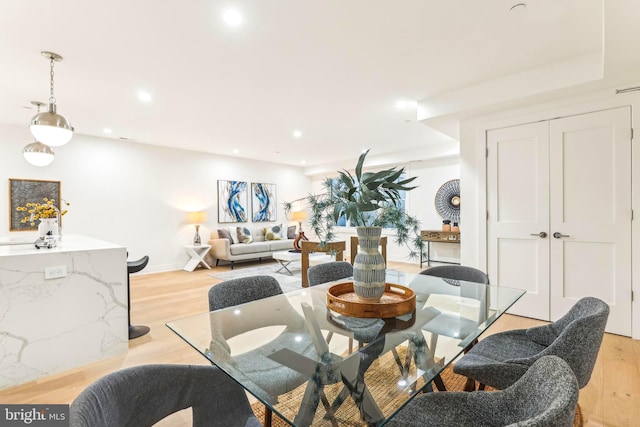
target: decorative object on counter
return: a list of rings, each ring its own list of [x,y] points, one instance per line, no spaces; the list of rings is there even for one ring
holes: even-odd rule
[[[23,206],[17,206],[16,210],[24,215],[20,222],[29,223],[33,226],[36,220],[41,221],[38,225],[38,233],[35,245],[38,249],[43,247],[50,248],[55,247],[57,243],[61,238],[60,224],[60,218],[68,212],[67,210],[60,210],[56,205],[56,200],[44,197],[41,203],[28,202]],[[68,206],[70,204],[65,200],[61,201]]]
[[[460,208],[461,204],[460,193],[460,179],[454,179],[444,183],[438,190],[435,196],[435,207],[437,212],[444,220],[448,220],[451,222],[460,222]],[[451,231],[449,230],[443,230],[444,231]]]
[[[452,231],[451,228],[451,221],[449,220],[443,220],[442,231],[449,232],[447,231]]]
[[[277,217],[276,190],[276,184],[258,183],[251,183],[252,195],[252,214],[253,222],[261,222],[276,221]]]
[[[420,237],[419,221],[405,212],[402,202],[401,192],[409,191],[415,188],[408,185],[416,178],[404,178],[405,168],[392,168],[375,172],[363,172],[364,162],[369,150],[361,154],[355,167],[354,175],[347,171],[338,171],[338,178],[326,178],[323,184],[324,193],[317,195],[309,195],[306,199],[311,214],[310,226],[320,241],[320,248],[335,239],[333,227],[342,220],[359,228],[371,227],[375,230],[365,232],[359,239],[361,257],[356,256],[354,267],[354,291],[361,297],[370,301],[380,297],[385,292],[384,273],[385,265],[382,256],[378,251],[378,242],[383,226],[396,229],[396,243],[406,245],[410,250],[409,258],[416,258],[422,254],[424,246]],[[285,213],[291,211],[293,203],[303,199],[284,204]]]
[[[218,180],[218,223],[235,223],[248,221],[248,205],[247,182],[242,181]]]
[[[48,165],[52,163],[55,157],[55,153],[51,147],[37,140],[25,146],[23,150],[23,156],[29,164],[40,167]],[[31,101],[31,104],[37,106],[37,112],[40,113],[40,108],[44,103],[37,101]]]
[[[38,236],[34,244],[35,244],[36,248],[51,248],[56,246],[58,241],[60,237],[60,233],[58,221],[58,218],[54,217],[55,218],[39,218],[40,223],[38,226]]]
[[[19,207],[26,207],[27,203],[31,203],[35,201],[42,202],[45,198],[49,200],[61,200],[61,185],[60,181],[49,181],[25,179],[9,179],[9,201],[10,213],[9,218],[10,224],[9,231],[33,231],[37,230],[37,221],[33,220],[29,220],[23,221],[26,216],[30,217],[26,210],[16,209]]]
[[[33,136],[39,141],[46,145],[55,147],[64,145],[70,141],[73,135],[74,129],[70,122],[63,116],[57,113],[56,108],[56,99],[54,93],[54,62],[60,62],[63,60],[62,56],[52,52],[42,51],[41,54],[50,60],[50,95],[48,107],[48,111],[36,114],[31,120],[30,126],[30,130]]]
[[[204,211],[198,211],[196,212],[188,212],[187,217],[187,222],[190,224],[194,224],[195,228],[195,233],[193,241],[193,246],[197,246],[201,245],[201,237],[199,233],[199,228],[201,224],[207,221],[207,213]]]

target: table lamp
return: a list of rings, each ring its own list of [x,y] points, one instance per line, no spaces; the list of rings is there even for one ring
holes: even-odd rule
[[[302,231],[302,221],[306,220],[307,219],[307,215],[306,211],[293,211],[292,214],[291,220],[294,221],[298,221],[298,226],[299,226],[298,230],[300,234]]]
[[[187,220],[189,224],[194,224],[196,229],[193,242],[193,246],[201,246],[201,239],[199,233],[199,228],[201,223],[206,222],[207,218],[207,213],[203,211],[199,211],[197,212],[189,212],[187,216]]]

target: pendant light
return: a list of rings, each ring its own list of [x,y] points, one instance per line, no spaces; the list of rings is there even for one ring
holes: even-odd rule
[[[54,95],[54,62],[61,62],[63,58],[59,55],[52,52],[44,51],[40,53],[50,60],[50,95],[48,107],[48,111],[38,114],[31,119],[30,130],[34,137],[43,144],[50,146],[61,146],[69,142],[72,138],[74,129],[67,119],[56,112],[56,99]]]
[[[27,162],[35,166],[47,166],[53,162],[55,154],[51,147],[42,143],[37,140],[25,146],[23,150],[23,156]],[[31,104],[36,105],[39,113],[40,112],[40,108],[44,103],[36,101],[31,101]]]

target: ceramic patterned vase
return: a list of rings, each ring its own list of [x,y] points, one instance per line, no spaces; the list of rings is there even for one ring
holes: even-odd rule
[[[368,302],[378,302],[384,293],[386,285],[385,263],[382,255],[378,250],[382,229],[381,227],[356,227],[359,244],[359,250],[355,257],[353,267],[354,287],[354,291],[359,298]]]

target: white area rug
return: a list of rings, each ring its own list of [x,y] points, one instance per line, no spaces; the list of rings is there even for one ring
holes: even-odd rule
[[[291,291],[296,290],[301,288],[301,271],[299,262],[294,262],[288,265],[288,269],[294,274],[290,275],[284,268],[279,274],[277,271],[280,267],[280,263],[275,262],[257,266],[243,267],[236,265],[233,270],[212,273],[208,276],[223,280],[227,280],[250,276],[263,275],[267,275],[275,278],[278,282],[285,293]]]

